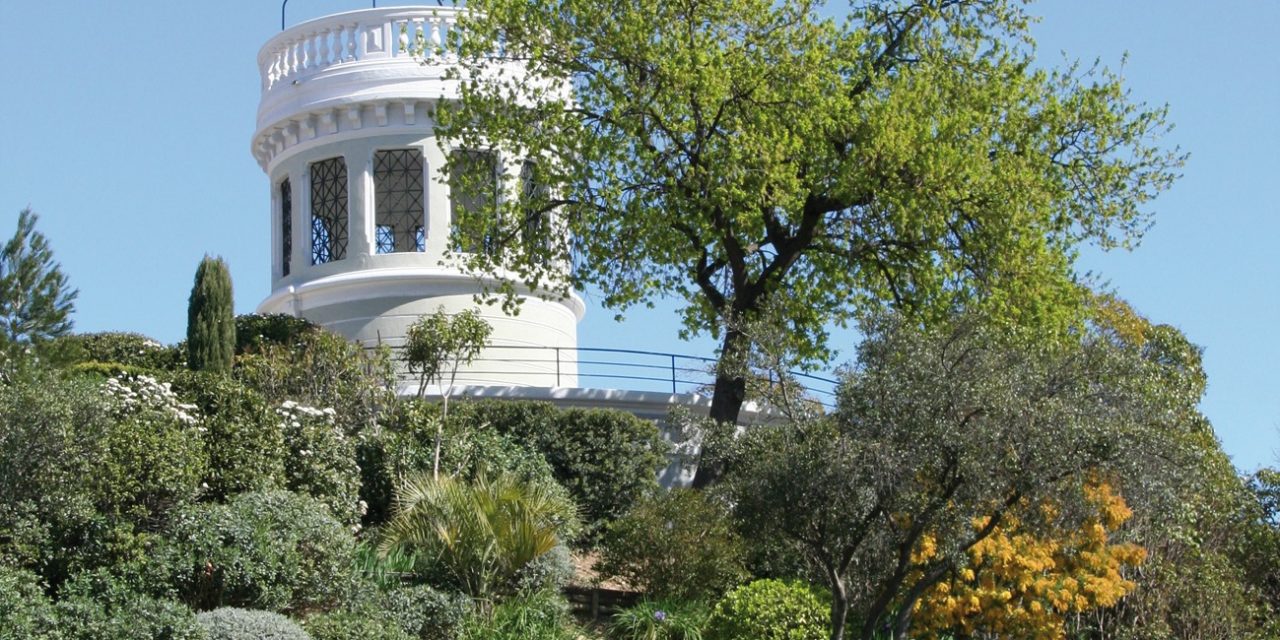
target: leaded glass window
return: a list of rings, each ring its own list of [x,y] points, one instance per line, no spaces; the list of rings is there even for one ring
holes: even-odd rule
[[[491,151],[461,151],[454,154],[450,175],[452,227],[453,238],[459,251],[473,253],[493,253],[497,247],[497,225],[495,204],[497,200],[497,156]]]
[[[529,251],[549,248],[550,232],[549,216],[546,212],[548,190],[539,173],[538,165],[532,161],[523,161],[521,172],[521,186],[524,205],[520,230],[521,240]]]
[[[281,269],[282,277],[290,275],[292,244],[292,198],[291,183],[288,177],[279,186],[280,208],[281,216],[280,220],[281,236]]]
[[[348,204],[347,167],[343,158],[337,157],[313,163],[310,167],[311,186],[312,250],[312,264],[321,264],[345,258],[348,233]]]
[[[425,215],[424,196],[424,163],[421,151],[417,149],[400,149],[374,152],[376,251],[380,253],[423,251],[425,247],[425,236],[418,238],[422,234]]]

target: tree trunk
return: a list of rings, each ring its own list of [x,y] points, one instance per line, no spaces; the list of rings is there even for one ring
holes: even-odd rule
[[[830,640],[843,640],[849,604],[847,593],[843,579],[834,571],[828,570],[828,576],[829,582],[832,586],[831,627]]]
[[[737,329],[729,328],[725,333],[717,366],[713,394],[708,417],[718,423],[737,424],[741,408],[746,398],[746,350],[749,345],[747,336]],[[714,443],[703,441],[698,466],[692,486],[699,489],[712,485],[724,472],[724,464],[718,457],[718,452],[713,450]]]

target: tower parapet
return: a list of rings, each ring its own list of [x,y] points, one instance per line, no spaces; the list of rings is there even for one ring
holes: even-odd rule
[[[266,43],[258,56],[262,90],[251,151],[271,181],[272,293],[258,306],[261,313],[284,313],[304,317],[361,343],[399,345],[409,324],[441,307],[452,313],[478,307],[474,296],[491,284],[463,271],[448,252],[455,215],[466,215],[467,201],[453,198],[443,168],[450,154],[467,154],[464,162],[453,162],[454,171],[478,171],[493,176],[495,189],[512,188],[511,176],[521,176],[525,159],[483,149],[448,149],[436,136],[433,115],[438,104],[458,98],[458,81],[447,76],[457,57],[448,49],[449,35],[463,9],[452,7],[394,7],[345,12],[305,22],[285,30]],[[481,315],[492,325],[491,347],[534,346],[577,351],[577,324],[586,310],[579,297],[550,301],[526,294],[518,316],[506,316],[499,306],[480,306]],[[576,360],[557,358],[556,363],[520,362],[497,374],[463,370],[458,379],[467,384],[547,387],[576,385]],[[482,247],[483,242],[463,242],[462,246]]]

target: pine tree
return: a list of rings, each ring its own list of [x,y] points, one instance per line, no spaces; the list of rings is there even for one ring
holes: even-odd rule
[[[188,365],[190,369],[227,372],[231,370],[235,346],[235,328],[231,277],[226,264],[220,257],[212,258],[206,255],[198,267],[189,301],[187,337]]]
[[[0,344],[6,358],[12,359],[49,340],[68,333],[72,327],[71,315],[78,291],[69,287],[67,279],[54,259],[46,237],[34,229],[39,217],[29,207],[20,211],[16,233],[0,251]]]

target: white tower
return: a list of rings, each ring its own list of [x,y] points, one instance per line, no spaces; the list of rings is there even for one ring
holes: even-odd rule
[[[461,10],[453,7],[396,7],[353,11],[312,20],[287,29],[267,42],[258,55],[262,86],[252,153],[269,177],[271,197],[272,293],[258,306],[259,313],[284,313],[306,318],[361,343],[400,345],[408,325],[442,306],[451,313],[476,307],[474,296],[485,284],[445,261],[452,217],[466,203],[453,201],[442,167],[449,153],[468,153],[466,165],[495,175],[520,175],[521,158],[502,157],[486,149],[447,149],[438,141],[431,115],[434,104],[457,98],[457,83],[445,77],[453,56],[438,52]],[[474,385],[545,387],[576,387],[577,324],[585,310],[579,297],[554,302],[527,295],[518,316],[506,316],[498,306],[479,308],[493,328],[487,362],[504,361],[504,366],[478,365],[460,375],[459,382]],[[417,42],[427,42],[426,65],[413,49]]]

